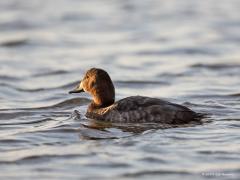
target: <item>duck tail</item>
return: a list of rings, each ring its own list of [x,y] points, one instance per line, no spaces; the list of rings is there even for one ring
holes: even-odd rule
[[[209,116],[209,115],[205,113],[196,113],[194,119],[194,120],[198,121],[204,118],[210,117]]]

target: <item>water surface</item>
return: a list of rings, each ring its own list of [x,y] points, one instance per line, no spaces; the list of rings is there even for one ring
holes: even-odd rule
[[[37,0],[1,0],[0,5],[0,122],[0,179],[144,179],[177,179],[181,178],[188,179],[240,179],[240,173],[240,78],[240,0],[203,0],[199,1],[189,0],[182,1],[174,0],[159,1],[155,0],[122,0],[90,0],[86,1],[60,0],[41,1]],[[145,95],[165,99],[188,106],[198,112],[206,113],[210,116],[204,119],[204,124],[189,127],[165,128],[154,125],[144,126],[139,124],[111,126],[107,124],[100,124],[87,120],[84,116],[90,98],[87,94],[69,95],[68,91],[74,87],[87,69],[93,66],[103,68],[112,76],[116,89],[116,100],[133,95]]]

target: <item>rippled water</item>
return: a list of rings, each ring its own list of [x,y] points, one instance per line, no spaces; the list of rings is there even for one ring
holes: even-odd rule
[[[187,179],[240,179],[240,173],[240,73],[240,0],[203,0],[199,1],[189,0],[140,0],[100,0],[77,1],[71,0],[51,0],[47,1],[33,0],[0,0],[0,155],[0,179],[133,179],[157,179],[161,178],[176,179],[182,178]],[[162,98],[188,106],[198,112],[207,113],[209,117],[204,119],[204,124],[188,127],[164,128],[153,125],[145,126],[138,124],[134,125],[116,125],[102,124],[88,120],[83,116],[90,98],[87,94],[73,96],[66,93],[81,79],[85,70],[91,67],[102,67],[110,73],[116,87],[117,99],[133,95],[145,95]]]

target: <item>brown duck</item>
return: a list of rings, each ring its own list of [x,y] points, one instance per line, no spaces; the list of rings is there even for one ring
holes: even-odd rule
[[[156,98],[147,97],[141,96],[130,96],[115,102],[115,91],[114,86],[110,77],[107,72],[101,69],[95,68],[90,68],[86,73],[84,77],[77,88],[68,93],[73,93],[88,92],[93,98],[93,99],[87,110],[86,117],[98,120],[117,123],[151,123],[174,124],[185,124],[194,121],[199,121],[200,115],[186,107],[163,100]]]

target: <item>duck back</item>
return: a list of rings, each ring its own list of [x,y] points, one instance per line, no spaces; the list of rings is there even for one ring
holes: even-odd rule
[[[173,124],[183,124],[188,123],[192,121],[197,121],[200,119],[198,114],[186,107],[163,100],[157,98],[153,98],[141,96],[132,96],[123,99],[107,107],[99,108],[88,110],[86,116],[90,118],[94,118],[94,119],[112,122],[119,123],[152,123]]]

